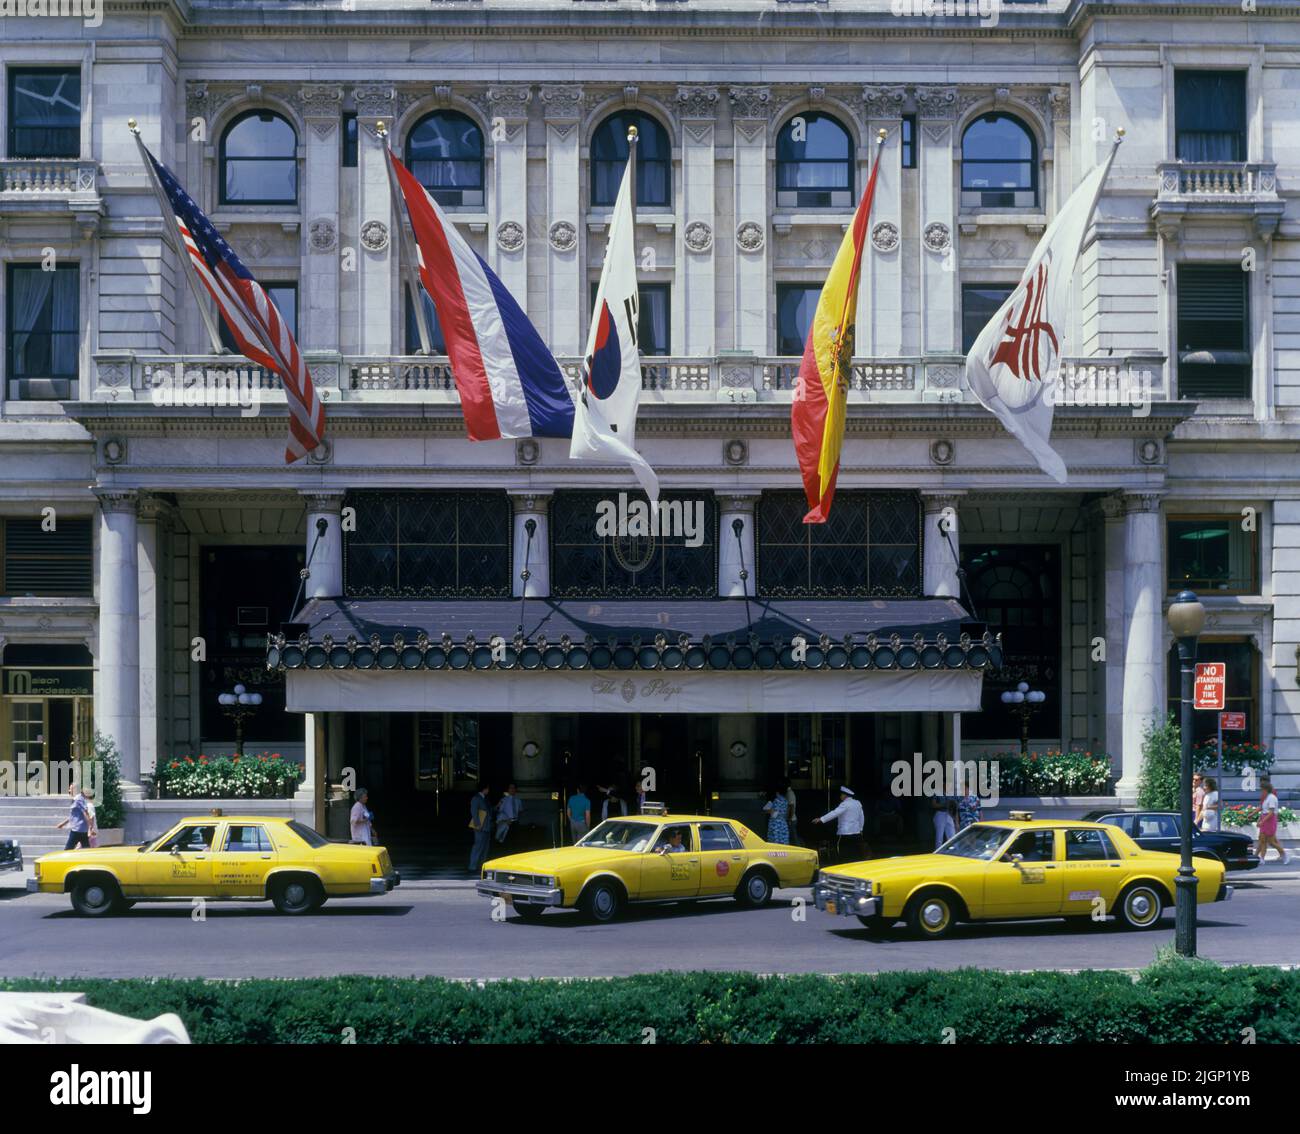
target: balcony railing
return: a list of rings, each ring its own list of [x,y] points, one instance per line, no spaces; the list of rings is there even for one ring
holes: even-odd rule
[[[1162,163],[1159,167],[1161,197],[1221,198],[1226,197],[1254,197],[1276,199],[1276,164],[1272,162],[1187,162],[1178,161]]]
[[[0,158],[0,193],[9,196],[34,196],[54,194],[96,194],[96,163],[72,159],[40,158],[34,159]]]
[[[152,401],[161,406],[238,405],[238,396],[252,390],[278,398],[283,396],[280,378],[236,355],[163,356],[98,353],[93,397],[97,400]],[[657,358],[642,360],[643,404],[670,403],[788,401],[797,383],[800,358],[733,355],[714,358]],[[315,383],[327,402],[408,401],[455,403],[458,399],[451,366],[447,357],[359,357],[305,352]],[[854,360],[850,385],[850,400],[905,403],[974,401],[965,384],[963,357],[953,354],[906,358]],[[1131,356],[1063,360],[1057,394],[1058,406],[1128,406],[1169,400],[1163,356]],[[576,357],[558,359],[567,380],[576,385],[582,364]]]

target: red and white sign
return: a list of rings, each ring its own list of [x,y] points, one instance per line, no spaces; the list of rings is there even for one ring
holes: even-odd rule
[[[1226,662],[1197,662],[1195,670],[1194,701],[1194,709],[1221,711],[1225,708],[1226,684]]]
[[[1245,712],[1232,711],[1220,713],[1219,728],[1224,731],[1245,730],[1247,726]]]

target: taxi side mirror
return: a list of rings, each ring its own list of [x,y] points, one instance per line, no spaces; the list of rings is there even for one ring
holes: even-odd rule
[[[1007,857],[1009,862],[1015,869],[1020,869],[1023,861],[1023,855],[1019,854],[1012,854]]]

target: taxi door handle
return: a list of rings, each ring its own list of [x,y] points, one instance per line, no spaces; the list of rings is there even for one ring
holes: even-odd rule
[[[691,864],[698,864],[699,860],[698,858],[692,858],[687,861]]]
[[[264,854],[259,857],[263,860],[269,860],[273,857],[269,854]]]
[[[208,856],[199,854],[194,856],[194,861],[206,861],[207,857]]]

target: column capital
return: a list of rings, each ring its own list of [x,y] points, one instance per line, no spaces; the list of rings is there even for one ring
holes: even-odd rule
[[[682,119],[713,120],[717,117],[717,107],[719,99],[719,92],[716,86],[698,86],[682,85],[677,88],[676,101],[679,108],[679,114]]]
[[[717,496],[720,513],[752,513],[761,495],[758,491],[748,492],[742,491],[720,492]]]
[[[139,493],[137,489],[95,488],[94,492],[98,500],[102,512],[111,513],[124,513],[137,514],[139,501]]]
[[[939,489],[921,489],[920,493],[925,513],[941,512],[949,508],[956,510],[961,502],[969,493],[965,490]]]
[[[1122,492],[1122,499],[1125,515],[1140,513],[1159,513],[1164,494],[1159,492],[1139,491],[1137,492]]]
[[[305,506],[310,513],[336,514],[340,512],[346,493],[341,489],[315,489],[313,490],[299,490],[299,494]]]
[[[728,89],[728,97],[731,107],[733,121],[741,119],[768,121],[772,113],[771,96],[771,88],[767,86],[733,86]]]
[[[311,83],[300,86],[292,100],[305,118],[326,118],[337,120],[341,111],[343,91],[342,86],[336,83]]]
[[[477,105],[491,118],[500,118],[509,123],[517,123],[526,120],[533,93],[532,87],[527,84],[495,84],[482,91],[469,96],[469,100]]]
[[[1092,506],[1095,515],[1100,516],[1104,522],[1117,522],[1122,520],[1125,511],[1124,502],[1121,495],[1117,493],[1111,493],[1097,499]]]
[[[165,497],[156,493],[148,492],[140,492],[138,499],[138,514],[141,521],[146,522],[156,522],[170,518],[173,513],[173,507],[170,501]]]
[[[918,110],[918,115],[921,119],[938,120],[950,120],[954,118],[957,110],[957,90],[956,86],[920,85],[915,88],[915,97]]]
[[[547,121],[558,121],[575,120],[580,118],[584,107],[585,95],[584,88],[579,85],[543,85],[541,89],[540,96],[544,111],[544,115]]]
[[[549,490],[516,489],[507,491],[514,514],[547,512],[553,493]]]
[[[871,120],[886,119],[898,119],[902,117],[906,98],[906,89],[900,85],[889,85],[867,84],[862,87],[862,97],[867,116]]]

